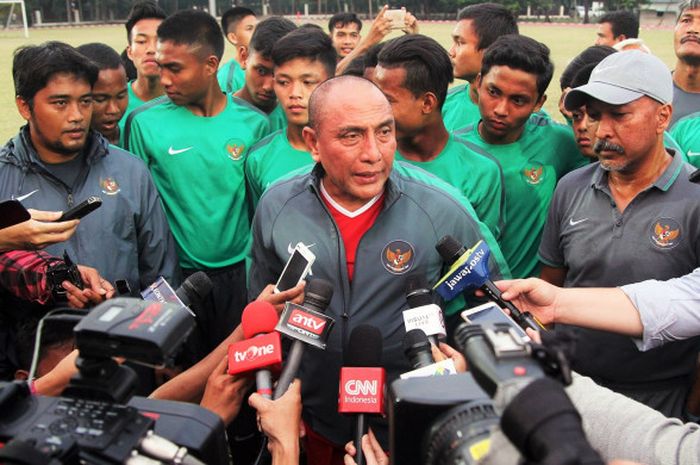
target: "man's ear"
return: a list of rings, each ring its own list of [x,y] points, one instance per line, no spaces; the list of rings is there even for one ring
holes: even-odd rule
[[[238,41],[235,32],[228,32],[226,35],[227,40],[232,44],[235,46],[237,45]]]
[[[238,48],[237,46],[239,59],[239,64],[243,70],[247,70],[247,61],[249,58],[249,51],[248,47],[243,46],[239,46]]]
[[[422,105],[421,110],[424,115],[430,114],[436,110],[438,106],[438,98],[434,93],[430,92],[425,92],[422,97]]]
[[[127,58],[128,56],[129,60],[133,61],[131,49],[131,45],[127,45],[126,50]]]
[[[218,57],[214,55],[210,55],[206,58],[205,62],[207,69],[207,74],[211,75],[212,74],[216,75],[217,71],[218,71],[219,63],[220,61]]]
[[[27,121],[29,121],[31,117],[32,111],[31,113],[31,108],[28,102],[21,97],[17,96],[15,100],[17,108],[19,112],[21,117]]]
[[[302,135],[311,154],[312,158],[315,162],[320,162],[320,155],[318,149],[318,142],[316,130],[308,126],[305,126],[302,131]]]
[[[540,111],[547,99],[547,95],[545,94],[543,94],[533,109],[533,113]]]
[[[658,123],[657,126],[657,134],[662,133],[667,129],[670,124],[673,112],[672,105],[667,103],[660,106],[658,109],[656,114]]]

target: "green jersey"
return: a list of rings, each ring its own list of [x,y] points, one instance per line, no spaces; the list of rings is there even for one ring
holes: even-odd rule
[[[452,131],[473,124],[478,123],[481,117],[478,105],[472,101],[469,94],[470,90],[470,83],[449,88],[442,110],[443,121],[448,131]]]
[[[120,147],[124,147],[125,142],[126,142],[123,138],[125,124],[128,117],[130,113],[137,108],[145,103],[145,101],[141,99],[135,94],[133,90],[132,85],[134,81],[130,81],[127,85],[128,95],[128,104],[125,112],[118,124],[120,129]]]
[[[520,138],[515,143],[499,145],[491,144],[484,141],[478,131],[478,123],[454,132],[455,135],[481,147],[498,160],[504,176],[506,221],[498,241],[515,279],[539,275],[538,250],[551,199],[558,180],[568,172],[588,163],[576,146],[571,129],[564,125],[559,124],[546,117],[534,115],[528,121]]]
[[[181,267],[200,269],[225,267],[242,261],[245,257],[250,228],[245,194],[244,163],[249,150],[268,130],[268,119],[263,113],[240,99],[228,95],[225,109],[215,116],[203,117],[195,115],[183,106],[176,105],[166,98],[151,106],[137,111],[130,123],[127,149],[147,162],[162,199],[171,230],[177,242]]]
[[[285,129],[287,126],[287,121],[286,116],[282,107],[279,103],[274,110],[268,114],[269,121],[270,125],[270,133],[275,132],[280,129]]]
[[[285,129],[280,129],[271,134],[252,147],[245,163],[245,174],[251,203],[254,209],[263,193],[271,184],[294,170],[315,163],[309,152],[296,149],[290,145]]]
[[[485,150],[470,142],[456,138],[451,133],[447,143],[441,152],[433,159],[425,162],[409,160],[403,157],[399,151],[396,152],[396,159],[404,161],[419,167],[440,178],[456,188],[470,201],[480,221],[486,225],[495,237],[499,238],[499,233],[505,221],[503,217],[503,204],[505,200],[505,192],[503,184],[503,176],[499,163]]]
[[[671,129],[671,135],[681,148],[681,153],[685,156],[687,161],[695,167],[700,168],[700,111],[687,116],[679,120]],[[667,148],[670,145],[665,144]]]
[[[234,58],[230,60],[230,61],[220,67],[217,73],[217,79],[223,92],[231,94],[241,89],[245,83],[245,72]]]

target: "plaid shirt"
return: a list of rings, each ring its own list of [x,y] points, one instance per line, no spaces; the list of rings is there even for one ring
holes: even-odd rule
[[[0,286],[18,298],[42,304],[46,304],[53,296],[47,285],[46,273],[49,265],[56,261],[60,260],[45,252],[39,251],[15,250],[0,254]]]

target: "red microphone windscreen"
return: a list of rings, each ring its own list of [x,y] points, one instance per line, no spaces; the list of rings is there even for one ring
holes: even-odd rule
[[[241,323],[245,339],[248,339],[262,333],[268,333],[273,332],[278,322],[278,315],[273,305],[268,302],[262,301],[253,301],[247,305],[243,311]]]

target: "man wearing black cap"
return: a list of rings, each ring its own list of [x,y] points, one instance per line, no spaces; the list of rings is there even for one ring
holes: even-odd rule
[[[637,51],[611,54],[597,65],[586,85],[573,89],[564,100],[567,109],[585,107],[589,118],[597,125],[595,149],[600,161],[570,173],[560,181],[553,198],[539,253],[543,266],[542,277],[555,284],[570,287],[618,286],[646,279],[668,279],[692,272],[700,262],[700,186],[688,180],[694,169],[675,152],[664,148],[663,135],[671,120],[673,91],[672,77],[663,62],[654,56]],[[573,362],[576,370],[615,390],[646,404],[670,416],[681,416],[697,356],[697,339],[680,342],[646,353],[639,353],[629,338],[591,330],[576,329],[579,334]]]

